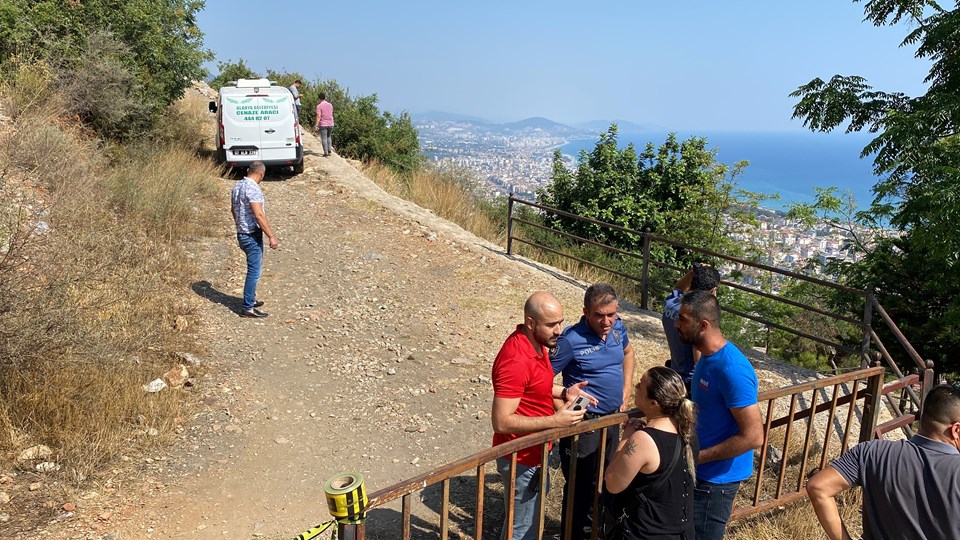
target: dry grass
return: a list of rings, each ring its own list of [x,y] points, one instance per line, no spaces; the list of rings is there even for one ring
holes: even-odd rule
[[[822,540],[824,533],[808,500],[804,499],[791,505],[760,515],[738,521],[729,526],[725,538],[732,540],[780,540],[788,538],[792,540]],[[839,495],[838,502],[842,520],[854,538],[859,537],[861,530],[861,514],[862,494],[858,488]]]
[[[491,208],[481,201],[474,187],[475,182],[466,171],[458,170],[440,170],[432,167],[423,168],[415,172],[411,178],[406,178],[378,163],[364,165],[363,173],[390,194],[406,199],[420,206],[431,210],[440,217],[456,223],[466,230],[493,243],[503,244],[505,240],[504,225],[505,215],[500,220],[491,215]]]
[[[5,110],[15,110],[12,127],[0,136],[0,330],[0,468],[5,468],[26,447],[42,443],[52,448],[63,479],[78,484],[122,454],[134,453],[166,440],[183,414],[183,395],[171,390],[149,395],[140,387],[175,365],[175,351],[197,351],[188,328],[195,315],[183,295],[195,269],[174,241],[206,233],[213,206],[208,203],[217,177],[210,165],[196,157],[187,125],[176,136],[189,143],[186,147],[169,143],[137,148],[104,145],[56,116],[56,95],[21,104],[16,81],[33,79],[22,74],[0,89],[0,98]],[[166,140],[163,135],[145,135],[151,142]],[[156,428],[160,436],[146,437],[147,428]]]

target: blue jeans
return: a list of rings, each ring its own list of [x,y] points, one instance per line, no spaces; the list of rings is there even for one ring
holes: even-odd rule
[[[319,129],[322,145],[324,155],[329,155],[331,152],[331,134],[333,127],[331,126],[321,126]]]
[[[256,289],[261,273],[263,250],[263,234],[260,229],[253,233],[237,233],[238,244],[246,255],[247,269],[244,287],[242,309],[244,311],[248,311],[253,309],[256,297]]]
[[[516,479],[514,491],[514,507],[513,540],[537,540],[537,535],[539,500],[540,493],[530,488],[535,474],[539,467],[532,467],[517,463],[516,468]],[[497,468],[503,480],[505,517],[503,526],[501,530],[501,540],[506,539],[506,530],[509,525],[506,520],[506,509],[509,502],[506,490],[509,481],[510,469],[510,460],[506,458],[497,458]],[[550,482],[548,474],[546,487],[549,492]]]
[[[694,495],[693,507],[695,536],[696,540],[722,540],[724,535],[727,523],[732,512],[733,503],[740,486],[740,482],[719,484],[698,480]]]

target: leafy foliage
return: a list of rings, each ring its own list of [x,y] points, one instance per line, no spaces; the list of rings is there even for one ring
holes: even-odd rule
[[[262,77],[258,73],[254,71],[244,62],[242,57],[236,62],[229,61],[223,62],[218,62],[218,74],[208,84],[215,90],[227,85],[232,81],[236,81],[240,79],[256,79]]]
[[[88,0],[81,2],[65,2],[58,0],[7,0],[0,7],[0,58],[42,59],[55,68],[62,85],[71,90],[78,90],[77,76],[85,76],[90,84],[124,85],[129,101],[137,104],[122,108],[106,104],[114,111],[94,111],[88,98],[81,117],[91,121],[95,127],[106,130],[110,136],[120,138],[136,133],[160,115],[168,105],[181,96],[191,80],[203,78],[202,62],[211,56],[202,49],[202,35],[196,23],[195,15],[205,5],[202,0]],[[89,95],[96,93],[100,87],[83,89]],[[105,53],[103,57],[96,57],[97,52]],[[112,86],[107,94],[116,92]]]
[[[632,143],[622,149],[618,147],[617,128],[614,123],[599,139],[592,152],[581,151],[576,169],[570,172],[563,163],[559,152],[554,155],[552,183],[537,192],[539,203],[564,211],[635,230],[649,229],[658,234],[696,246],[734,254],[743,254],[743,244],[732,240],[731,235],[755,224],[756,220],[754,213],[759,201],[770,197],[737,189],[735,179],[747,162],[740,162],[732,168],[715,161],[715,150],[708,149],[706,138],[694,137],[681,142],[672,133],[659,148],[650,143],[639,155]],[[638,250],[638,234],[615,230],[547,213],[547,222],[569,233],[628,250]],[[662,248],[655,256],[663,262],[676,262],[679,256],[672,249]]]
[[[831,131],[846,123],[847,132],[865,130],[879,134],[864,148],[862,156],[874,155],[874,172],[883,177],[873,188],[875,198],[869,210],[855,215],[855,223],[868,225],[887,218],[900,233],[898,237],[885,238],[870,246],[856,246],[864,255],[862,262],[843,268],[843,276],[854,286],[875,288],[878,298],[924,358],[932,358],[943,371],[958,373],[960,365],[955,355],[947,354],[960,346],[960,229],[957,225],[960,214],[960,119],[960,50],[956,46],[960,28],[960,10],[947,10],[930,0],[872,0],[865,4],[865,18],[876,26],[891,25],[906,20],[914,25],[901,45],[917,47],[917,57],[931,61],[927,93],[917,97],[873,90],[862,77],[836,75],[828,82],[816,78],[790,95],[799,98],[793,115],[814,131]],[[836,215],[836,205],[821,204],[819,208]]]

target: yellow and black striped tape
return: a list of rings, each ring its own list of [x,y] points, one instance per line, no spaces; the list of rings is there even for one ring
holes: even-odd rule
[[[353,521],[363,520],[365,516],[364,510],[368,501],[361,473],[343,472],[333,477],[324,484],[324,490],[329,510],[333,517],[340,520],[346,519]]]
[[[330,520],[306,531],[295,537],[294,540],[310,540],[315,538],[337,522],[334,520]]]

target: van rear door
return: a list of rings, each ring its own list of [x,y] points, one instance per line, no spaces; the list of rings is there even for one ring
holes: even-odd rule
[[[261,151],[261,119],[258,113],[261,109],[260,96],[254,94],[232,92],[223,96],[221,102],[221,110],[224,135],[223,147],[225,151],[227,162],[247,162],[262,160]]]
[[[286,88],[282,88],[280,92],[271,92],[268,96],[260,97],[260,126],[261,154],[264,161],[275,162],[289,159],[292,164],[297,158],[297,148],[298,144],[296,115],[293,103],[292,95]]]

